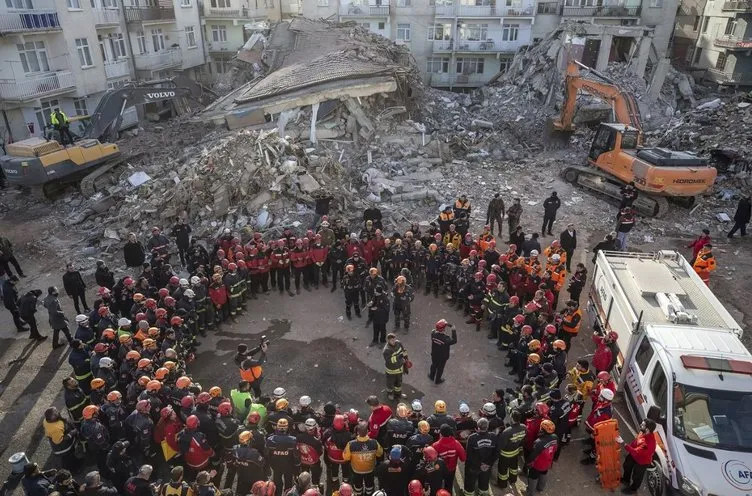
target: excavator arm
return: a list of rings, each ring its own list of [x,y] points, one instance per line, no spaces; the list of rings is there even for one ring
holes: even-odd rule
[[[554,121],[554,128],[560,131],[574,131],[573,122],[576,111],[576,100],[577,94],[580,90],[598,98],[610,104],[615,118],[615,122],[628,125],[637,129],[639,133],[638,141],[642,143],[642,132],[639,109],[633,95],[620,87],[606,76],[576,61],[571,61],[568,66],[565,80],[564,101],[560,118]],[[581,67],[600,79],[600,81],[588,80],[579,73]]]

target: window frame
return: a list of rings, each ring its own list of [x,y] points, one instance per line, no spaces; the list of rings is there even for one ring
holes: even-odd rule
[[[659,407],[663,413],[668,412],[668,377],[660,363],[661,362],[656,361],[650,376],[649,387],[650,392],[655,405]],[[660,389],[661,383],[661,379],[663,390]]]
[[[88,105],[86,99],[82,97],[80,98],[74,98],[73,101],[75,111],[77,116],[88,115]]]
[[[411,42],[411,23],[397,23],[396,37],[397,41],[407,42]],[[403,38],[400,37],[400,32],[402,32]]]
[[[27,41],[24,43],[17,43],[16,46],[22,66],[25,74],[35,74],[47,72],[50,72],[49,59],[44,41],[40,40],[41,41]],[[33,54],[36,65],[38,70],[30,70],[33,66],[29,63],[30,59],[28,55]],[[31,49],[26,46],[31,44]]]
[[[192,26],[184,26],[184,30],[186,38],[187,48],[197,48],[197,44],[195,27],[191,25]]]
[[[76,49],[79,57],[79,61],[81,64],[81,68],[86,68],[93,67],[94,65],[92,56],[90,46],[88,42],[88,38],[75,38]]]

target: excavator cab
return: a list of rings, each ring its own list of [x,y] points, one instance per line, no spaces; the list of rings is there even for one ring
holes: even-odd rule
[[[590,160],[595,161],[603,154],[610,151],[629,150],[638,148],[639,130],[628,125],[608,123],[601,123],[591,145],[589,156]]]

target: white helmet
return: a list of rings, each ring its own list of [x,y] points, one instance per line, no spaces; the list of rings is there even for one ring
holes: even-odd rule
[[[100,359],[99,364],[100,368],[111,368],[114,366],[114,362],[111,358],[107,357],[104,357]]]
[[[231,234],[231,229],[229,228],[224,228],[223,233],[226,235]]]
[[[601,390],[599,397],[604,400],[607,401],[612,401],[614,397],[614,392],[609,389],[605,388]]]
[[[196,285],[200,284],[201,279],[197,276],[192,276],[190,280],[190,281],[192,285]]]
[[[416,412],[421,412],[423,408],[422,407],[422,403],[418,400],[417,399],[413,401],[411,405],[411,409]]]
[[[193,298],[195,297],[195,293],[194,291],[190,289],[186,289],[183,294],[185,297],[189,298]]]
[[[180,287],[185,288],[187,288],[189,285],[188,279],[182,278],[180,280],[179,278],[179,283]]]
[[[462,414],[466,414],[470,413],[470,409],[467,403],[462,402],[459,406],[459,412]]]
[[[317,425],[317,424],[316,420],[312,418],[308,418],[304,423],[306,428],[311,429],[315,428]]]
[[[301,406],[305,407],[310,405],[312,401],[310,397],[311,396],[305,395],[300,397],[299,402],[300,406]]]
[[[80,314],[75,317],[75,322],[78,324],[82,324],[88,321],[89,319],[90,318],[86,315],[84,314]]]
[[[131,325],[131,321],[127,318],[123,317],[118,320],[118,326],[120,327],[129,326]]]
[[[496,415],[496,408],[495,404],[491,402],[486,402],[482,407],[482,412],[487,415]]]
[[[539,254],[540,253],[536,250],[531,250],[530,255],[532,257],[537,257]]]
[[[278,387],[273,390],[273,396],[277,399],[283,398],[286,394],[286,390],[282,387]]]
[[[551,258],[552,258],[552,260],[556,262],[560,261],[561,256],[557,253],[558,254],[553,254]]]

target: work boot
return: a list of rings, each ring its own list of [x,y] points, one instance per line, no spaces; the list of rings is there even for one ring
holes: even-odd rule
[[[306,284],[304,284],[304,288],[305,290],[310,292],[311,290],[310,286]]]
[[[296,295],[290,290],[287,291],[287,292],[289,296],[293,297]]]
[[[346,316],[348,320],[352,320],[352,316],[350,311],[349,308],[346,312]]]
[[[337,288],[336,285],[337,284],[333,284],[332,288],[331,288],[330,292],[335,292]]]
[[[361,313],[359,309],[357,309],[356,308],[355,313],[358,318],[362,318]]]

